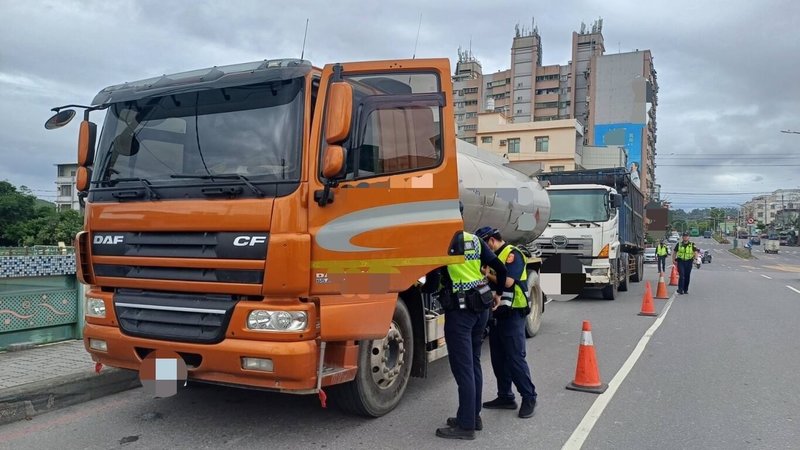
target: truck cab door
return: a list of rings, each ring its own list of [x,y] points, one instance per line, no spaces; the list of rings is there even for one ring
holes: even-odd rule
[[[451,251],[451,242],[464,226],[459,210],[458,176],[449,59],[418,59],[334,64],[324,66],[312,130],[309,171],[309,231],[312,237],[311,260],[311,293],[316,295],[345,293],[384,294],[406,290],[419,278],[434,268],[463,260],[463,256]]]

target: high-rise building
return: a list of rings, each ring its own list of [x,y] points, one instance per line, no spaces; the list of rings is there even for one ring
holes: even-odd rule
[[[655,161],[657,85],[652,55],[648,50],[606,55],[602,30],[602,19],[598,19],[588,28],[582,22],[580,31],[572,33],[571,60],[565,65],[542,66],[542,45],[537,26],[533,22],[530,28],[517,26],[511,47],[511,67],[506,70],[484,75],[479,60],[469,51],[459,50],[459,57],[453,77],[455,94],[455,111],[458,137],[476,145],[478,133],[478,114],[492,111],[503,113],[508,124],[576,119],[582,129],[582,142],[574,151],[580,155],[582,146],[606,146],[618,156],[620,146],[625,148],[628,168],[637,172],[635,178],[647,199],[655,197]],[[534,150],[521,149],[521,154],[536,154]],[[575,168],[580,168],[580,161],[576,157]]]

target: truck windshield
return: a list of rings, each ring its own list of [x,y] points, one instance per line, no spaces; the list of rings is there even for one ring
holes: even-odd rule
[[[115,104],[109,108],[98,148],[98,166],[93,179],[93,187],[108,187],[143,179],[154,186],[223,183],[240,183],[241,176],[255,184],[299,180],[303,122],[303,77],[266,83],[179,93]],[[140,181],[127,186],[142,186]],[[218,180],[213,175],[223,175]]]
[[[551,206],[551,211],[550,222],[560,222],[591,221],[596,222],[607,221],[609,218],[609,211],[607,207],[608,191],[597,189],[588,189],[584,190],[548,190]]]

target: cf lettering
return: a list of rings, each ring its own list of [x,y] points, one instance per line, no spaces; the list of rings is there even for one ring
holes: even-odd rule
[[[233,241],[233,245],[241,247],[242,246],[253,246],[266,243],[266,236],[237,236]]]

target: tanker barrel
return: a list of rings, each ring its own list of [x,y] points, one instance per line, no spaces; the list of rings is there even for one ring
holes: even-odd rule
[[[475,146],[457,139],[459,184],[459,194],[464,207],[464,220],[466,231],[474,232],[479,227],[488,226],[498,229],[505,241],[517,245],[524,245],[533,241],[543,233],[549,220],[550,212],[550,203],[548,194],[536,179],[506,166],[509,160],[479,149]]]

